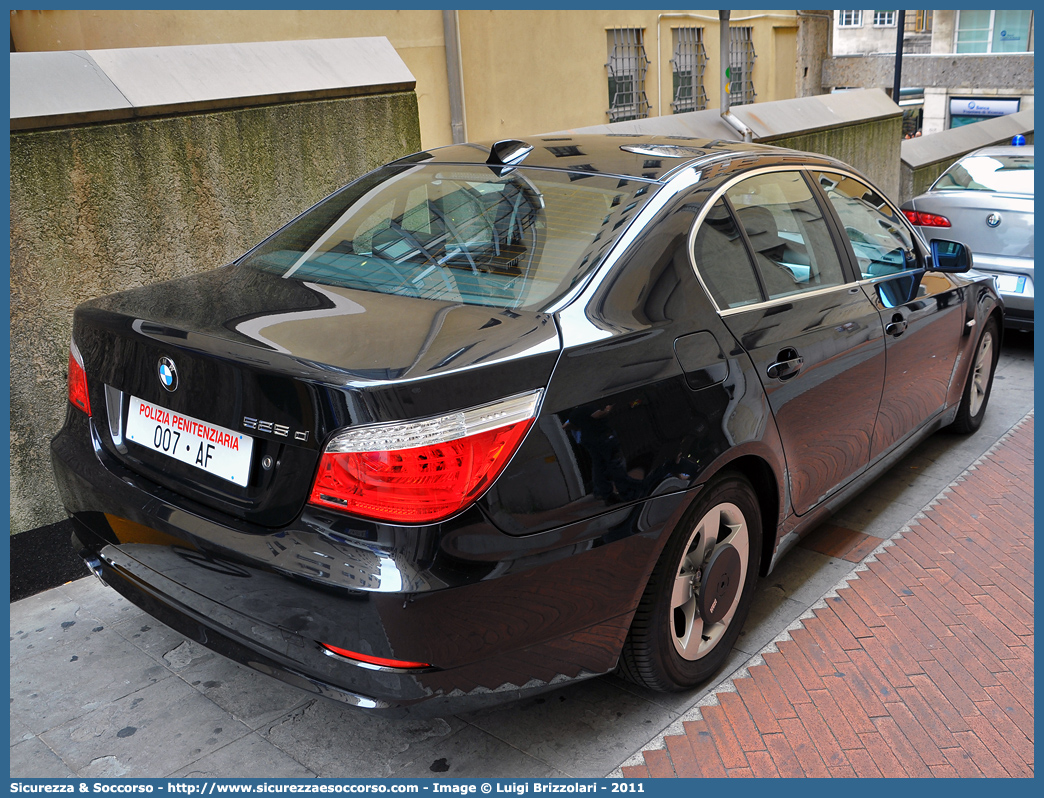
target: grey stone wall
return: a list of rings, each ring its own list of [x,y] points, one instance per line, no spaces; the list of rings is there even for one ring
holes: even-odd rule
[[[11,533],[18,533],[64,519],[50,467],[48,442],[61,426],[66,408],[66,373],[73,307],[86,299],[223,265],[327,194],[378,165],[421,148],[416,93],[408,91],[30,132],[13,132],[10,138],[11,188],[11,429]]]
[[[854,167],[865,175],[890,198],[896,198],[899,193],[900,144],[902,137],[902,123],[901,114],[892,117],[838,127],[828,127],[795,135],[759,139],[760,143],[789,148],[807,152],[828,154]]]
[[[831,57],[833,46],[833,12],[824,10],[798,10],[797,56],[795,66],[795,96],[800,97],[816,96],[822,93],[821,79],[823,62]]]
[[[1019,95],[1032,95],[1034,90],[1034,53],[1013,53],[1009,54],[904,54],[902,66],[902,85],[975,92],[991,89]],[[829,59],[823,63],[822,83],[824,87],[849,86],[892,89],[895,63],[894,55],[869,55],[865,56],[840,56]]]

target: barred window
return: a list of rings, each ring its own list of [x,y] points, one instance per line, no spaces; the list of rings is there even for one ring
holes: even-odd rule
[[[862,27],[862,10],[838,10],[838,23],[839,27]]]
[[[756,96],[752,79],[752,72],[756,55],[753,45],[752,37],[753,27],[731,27],[729,31],[730,39],[729,65],[727,74],[730,105],[739,105],[753,103]]]
[[[880,10],[875,10],[873,24],[876,27],[894,27],[896,24],[896,10],[890,10],[884,11]]]
[[[708,101],[704,86],[704,77],[707,61],[707,57],[703,41],[703,28],[684,27],[674,29],[674,53],[671,63],[673,67],[673,94],[672,109],[675,114],[707,109]]]
[[[623,29],[612,29],[608,31],[608,60],[606,64],[608,72],[609,116],[610,122],[623,121],[648,117],[650,107],[645,90],[645,78],[649,62],[645,52],[643,30],[636,28]]]

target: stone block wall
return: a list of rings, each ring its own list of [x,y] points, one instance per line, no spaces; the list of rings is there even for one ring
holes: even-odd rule
[[[865,175],[888,196],[894,199],[898,197],[899,182],[898,175],[899,143],[902,138],[902,119],[900,114],[892,117],[838,127],[826,126],[818,130],[768,139],[761,139],[760,143],[789,148],[807,152],[827,154],[854,167]]]
[[[49,461],[49,441],[61,426],[66,410],[67,363],[73,307],[90,298],[224,265],[332,191],[385,162],[421,149],[416,95],[414,90],[31,131],[13,131],[10,138],[11,356],[11,533],[22,532],[64,520]]]

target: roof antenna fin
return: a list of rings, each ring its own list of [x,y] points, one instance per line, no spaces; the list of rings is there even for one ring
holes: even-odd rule
[[[533,150],[533,146],[520,140],[508,139],[497,141],[491,146],[489,156],[486,162],[498,176],[505,176]]]

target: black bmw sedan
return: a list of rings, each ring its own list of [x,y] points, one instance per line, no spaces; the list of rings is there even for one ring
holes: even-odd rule
[[[1004,312],[991,279],[968,273],[972,259],[960,243],[922,241],[897,208],[852,168],[826,157],[740,143],[609,135],[459,145],[411,155],[368,174],[319,203],[230,265],[206,273],[96,299],[76,308],[70,357],[68,418],[51,445],[58,484],[85,559],[102,581],[184,635],[251,667],[310,691],[376,712],[442,714],[494,703],[612,671],[658,691],[691,688],[719,670],[742,628],[756,583],[799,538],[926,436],[945,426],[973,432],[984,416],[999,348]]]

